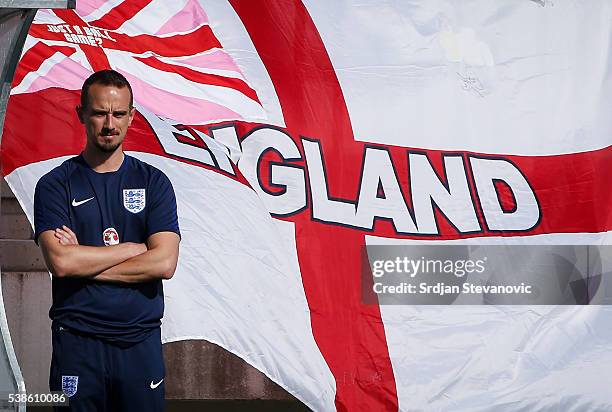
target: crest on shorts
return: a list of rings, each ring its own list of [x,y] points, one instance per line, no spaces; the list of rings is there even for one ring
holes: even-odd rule
[[[123,204],[126,209],[130,212],[135,213],[139,213],[145,208],[146,202],[145,189],[123,189]]]
[[[78,387],[78,376],[62,375],[62,392],[68,396],[69,397],[71,397],[76,394]]]
[[[120,243],[119,236],[115,228],[111,227],[109,227],[104,230],[102,235],[104,244],[107,246],[115,245]]]

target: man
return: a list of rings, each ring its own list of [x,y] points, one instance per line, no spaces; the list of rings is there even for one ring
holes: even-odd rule
[[[86,131],[86,146],[81,154],[66,161],[41,178],[36,187],[34,204],[35,236],[51,273],[53,302],[51,309],[53,353],[50,374],[50,390],[63,390],[69,397],[71,411],[161,411],[164,403],[164,368],[161,345],[160,320],[163,314],[162,279],[171,279],[176,268],[180,238],[174,191],[168,178],[159,170],[122,152],[122,143],[135,114],[131,87],[123,75],[111,69],[93,73],[83,84],[77,114]]]

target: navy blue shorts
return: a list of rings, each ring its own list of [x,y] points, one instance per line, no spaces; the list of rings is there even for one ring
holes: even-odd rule
[[[164,380],[165,374],[161,341],[161,332],[159,328],[155,329],[148,338],[143,341],[127,347],[73,332],[54,324],[52,328],[52,345],[53,349],[49,383],[51,391],[62,391],[68,395],[70,407],[55,408],[56,411],[85,411],[89,412],[100,411],[163,411],[165,394]]]

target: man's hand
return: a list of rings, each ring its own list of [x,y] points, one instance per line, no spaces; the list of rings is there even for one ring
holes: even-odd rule
[[[64,225],[63,224],[61,229],[59,228],[55,229],[55,236],[58,240],[60,244],[65,245],[79,245],[77,237],[71,229]]]
[[[150,236],[147,241],[148,251],[111,267],[94,277],[95,280],[120,283],[136,283],[162,279],[170,279],[173,275],[176,268],[178,258],[180,237],[175,232],[159,232]]]
[[[98,274],[133,257],[140,255],[147,251],[147,246],[143,244],[131,243],[122,243],[117,245],[96,247],[79,245],[76,235],[70,228],[63,226],[55,230],[48,230],[40,234],[38,239],[45,261],[50,272],[56,277],[90,277]]]

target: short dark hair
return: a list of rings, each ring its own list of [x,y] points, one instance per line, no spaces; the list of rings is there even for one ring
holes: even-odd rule
[[[89,87],[94,84],[99,84],[107,86],[114,86],[118,88],[122,88],[127,87],[130,92],[130,100],[129,107],[133,108],[133,94],[131,86],[126,78],[120,73],[111,69],[94,72],[90,77],[86,79],[82,87],[81,94],[81,107],[84,109],[89,105]]]

